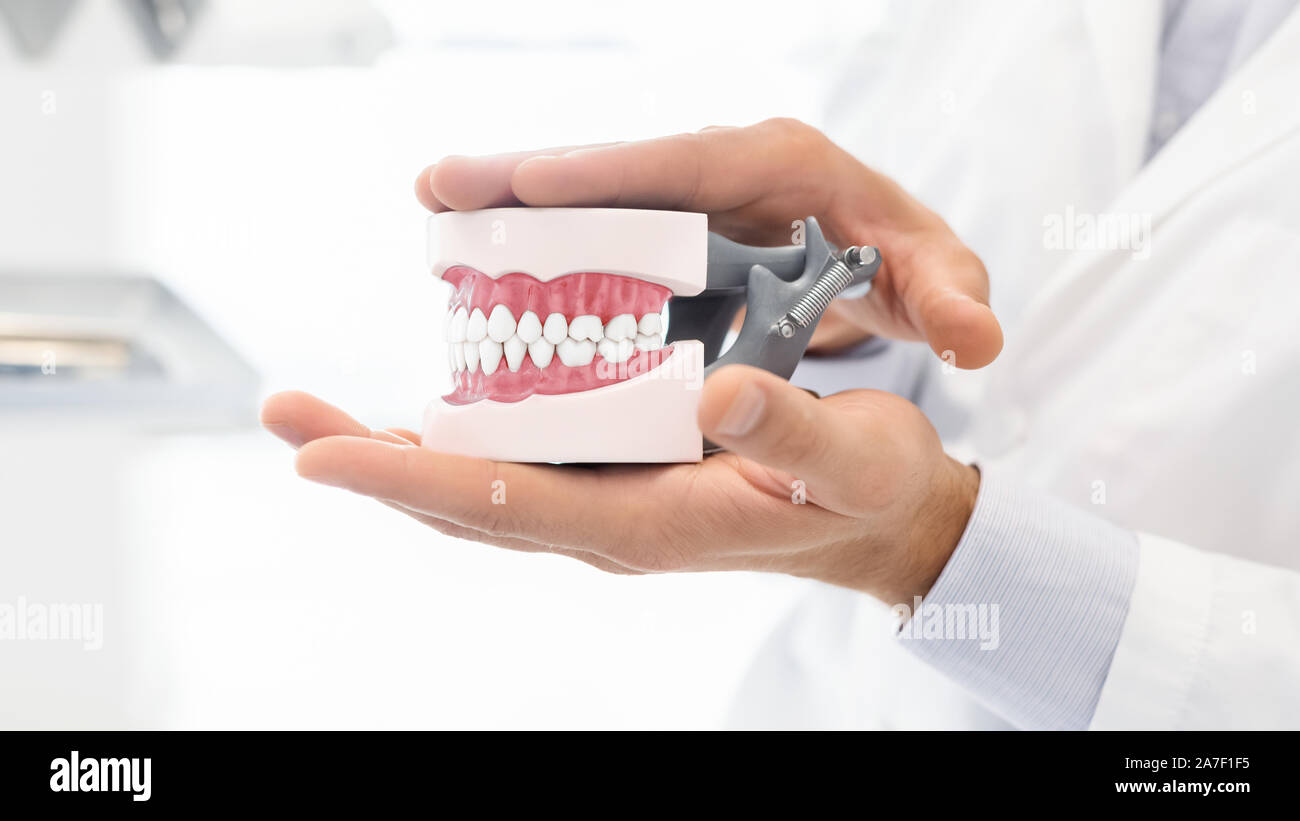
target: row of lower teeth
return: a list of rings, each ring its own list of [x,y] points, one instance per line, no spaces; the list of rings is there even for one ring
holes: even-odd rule
[[[449,364],[453,372],[473,371],[481,366],[485,374],[494,374],[504,361],[510,371],[518,371],[526,354],[537,368],[547,368],[557,355],[564,366],[578,367],[590,364],[597,354],[609,362],[624,363],[638,350],[656,350],[663,346],[661,315],[656,313],[643,315],[639,320],[631,313],[617,315],[604,325],[596,315],[581,315],[569,321],[562,314],[552,313],[543,321],[532,311],[525,311],[517,321],[505,305],[496,305],[487,317],[476,307],[471,313],[462,306],[449,314],[445,337],[449,345]]]

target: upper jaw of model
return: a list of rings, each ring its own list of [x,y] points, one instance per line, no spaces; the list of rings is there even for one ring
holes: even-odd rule
[[[432,405],[426,420],[425,443],[440,450],[514,461],[689,461],[701,458],[701,438],[694,418],[703,366],[702,346],[690,340],[664,347],[664,308],[670,296],[695,295],[706,287],[707,221],[703,214],[622,209],[505,208],[440,214],[430,218],[430,261],[433,273],[454,288],[443,328],[454,390]]]

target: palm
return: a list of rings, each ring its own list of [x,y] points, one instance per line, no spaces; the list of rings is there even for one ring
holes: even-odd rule
[[[745,566],[764,553],[775,570],[786,555],[844,518],[817,505],[815,491],[790,475],[729,453],[715,454],[698,463],[663,465],[552,466],[503,463],[434,453],[419,446],[419,435],[407,430],[372,431],[337,408],[306,394],[291,392],[271,397],[263,411],[263,421],[273,430],[288,428],[304,432],[306,464],[300,460],[299,470],[310,478],[339,477],[336,482],[369,494],[442,533],[522,551],[562,553],[614,572],[660,572],[673,569],[719,570]],[[379,449],[408,450],[408,455],[392,458],[376,458]],[[493,489],[501,491],[501,504],[493,504]]]

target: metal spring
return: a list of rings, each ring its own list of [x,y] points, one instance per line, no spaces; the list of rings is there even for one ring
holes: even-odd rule
[[[807,328],[827,309],[832,300],[852,282],[854,274],[842,259],[836,259],[828,269],[822,273],[810,288],[788,311],[787,318],[800,328]]]

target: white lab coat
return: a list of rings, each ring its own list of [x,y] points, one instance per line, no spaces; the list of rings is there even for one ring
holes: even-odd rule
[[[933,205],[982,256],[991,273],[995,306],[1008,332],[1000,361],[983,373],[931,374],[920,403],[949,434],[957,428],[952,407],[972,407],[971,424],[951,439],[954,454],[995,468],[1141,534],[1138,579],[1120,641],[1094,717],[1093,728],[1300,728],[1300,12],[1294,13],[1217,91],[1149,164],[1143,166],[1159,42],[1160,3],[1097,0],[1049,4],[1013,2],[954,4],[939,14],[919,8],[859,49],[839,90],[831,136]],[[1007,723],[895,642],[885,608],[855,593],[819,586],[768,642],[742,688],[731,721],[742,726],[994,728]],[[1048,248],[1047,219],[1072,214],[1150,215],[1149,251]],[[891,369],[909,380],[907,363],[929,352],[894,345],[891,364],[873,371],[860,361],[809,364],[797,376],[822,391],[879,384]]]

